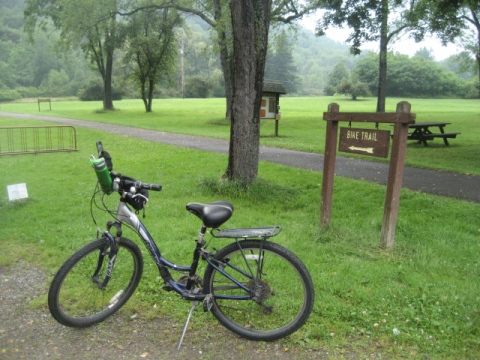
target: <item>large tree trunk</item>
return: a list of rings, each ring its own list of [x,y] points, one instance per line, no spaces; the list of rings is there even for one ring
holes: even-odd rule
[[[113,51],[108,51],[106,58],[105,72],[104,83],[104,110],[114,110],[113,101],[112,79],[113,65]]]
[[[228,49],[222,49],[220,53],[221,62],[224,78],[225,89],[226,103],[226,109],[225,118],[230,121],[232,112],[232,71],[231,60],[229,60]]]
[[[379,66],[379,81],[378,85],[377,108],[376,112],[385,112],[386,95],[387,79],[387,56],[388,34],[388,19],[389,11],[388,0],[382,0],[382,10],[381,8],[382,16],[380,43]]]
[[[148,101],[147,105],[146,112],[152,112],[153,95],[155,86],[155,82],[153,79],[149,79],[148,84]]]
[[[479,100],[480,98],[480,50],[479,52],[476,56],[478,71],[478,85],[477,83],[479,93],[478,96]],[[479,41],[479,45],[480,47],[480,43]]]
[[[147,113],[148,111],[148,105],[146,87],[146,81],[145,79],[141,79],[140,82],[141,82],[140,87],[140,92],[141,98],[144,104],[145,110]]]
[[[220,49],[220,59],[224,78],[226,102],[226,107],[225,118],[229,121],[231,120],[232,106],[232,69],[231,46],[229,46],[227,32],[230,28],[229,24],[219,25],[219,23],[223,22],[225,10],[223,8],[223,2],[220,0],[213,0],[214,10],[214,18],[217,24],[215,28],[217,32],[217,42]]]
[[[477,63],[477,68],[478,82],[477,87],[478,85],[478,90],[479,92],[478,97],[480,100],[480,27],[478,27],[477,30],[477,51],[475,55],[475,56]]]
[[[233,82],[231,130],[228,166],[224,176],[231,180],[238,180],[247,183],[257,178],[258,171],[260,123],[260,111],[263,83],[263,79],[270,21],[271,0],[231,0],[232,25],[234,38],[233,45]]]

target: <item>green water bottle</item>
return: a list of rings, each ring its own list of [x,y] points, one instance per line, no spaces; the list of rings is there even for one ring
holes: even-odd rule
[[[112,184],[112,179],[104,158],[100,158],[96,159],[92,158],[90,161],[96,173],[99,182],[101,186],[102,191],[108,195],[112,193],[113,189]]]

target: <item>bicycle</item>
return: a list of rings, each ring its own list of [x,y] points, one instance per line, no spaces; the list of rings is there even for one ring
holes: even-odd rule
[[[135,242],[122,236],[122,224],[132,228],[143,242],[154,261],[164,282],[163,290],[176,292],[185,300],[192,301],[192,305],[178,346],[179,350],[194,309],[202,302],[204,311],[210,311],[221,324],[231,331],[247,339],[268,341],[280,339],[298,330],[309,319],[314,303],[314,286],[307,268],[290,250],[268,240],[282,231],[280,226],[253,228],[219,229],[233,215],[233,204],[224,200],[207,203],[188,203],[186,209],[200,219],[202,223],[190,266],[178,266],[164,258],[150,233],[137,216],[148,200],[149,191],[161,191],[162,185],[145,183],[113,171],[112,159],[99,140],[97,143],[98,159],[92,157],[91,161],[97,173],[98,180],[91,203],[92,219],[96,222],[93,212],[96,196],[102,196],[102,207],[115,219],[108,221],[104,233],[97,229],[98,238],[81,248],[68,258],[53,278],[48,295],[49,310],[55,319],[63,325],[79,328],[91,326],[104,320],[122,307],[131,297],[140,281],[143,269],[143,254]],[[213,239],[234,239],[232,243],[219,250],[209,250],[205,238],[208,228]],[[103,196],[118,192],[120,199],[116,211],[109,210],[103,200]],[[203,279],[196,273],[200,259],[207,262]],[[184,273],[177,280],[173,279],[170,270]]]

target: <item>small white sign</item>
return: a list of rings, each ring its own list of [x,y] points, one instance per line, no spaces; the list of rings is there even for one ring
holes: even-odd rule
[[[7,186],[8,195],[10,201],[26,198],[28,198],[28,194],[25,182],[20,184],[10,185]]]

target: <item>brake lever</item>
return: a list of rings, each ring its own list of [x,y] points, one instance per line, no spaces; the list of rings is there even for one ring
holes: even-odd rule
[[[135,193],[137,194],[134,194],[133,193],[132,198],[140,197],[144,199],[146,203],[147,201],[148,203],[148,198],[143,195],[139,193]]]

